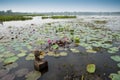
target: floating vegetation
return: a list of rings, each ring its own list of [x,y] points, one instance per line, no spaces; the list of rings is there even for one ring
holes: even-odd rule
[[[67,56],[68,53],[64,52],[60,52],[60,54],[59,52],[60,56]]]
[[[101,59],[106,57],[106,54],[104,57],[104,53],[114,53],[118,55],[114,55],[110,54],[112,60],[117,61],[116,66],[120,67],[120,61],[119,50],[120,32],[118,31],[113,31],[105,27],[107,22],[103,20],[89,21],[82,20],[82,22],[77,19],[78,20],[70,21],[52,22],[41,25],[34,24],[34,23],[29,25],[17,27],[15,26],[6,27],[6,31],[0,31],[0,64],[4,64],[0,66],[0,67],[10,71],[13,72],[15,71],[15,74],[18,79],[26,76],[26,80],[36,80],[42,75],[39,73],[35,73],[37,72],[33,71],[28,74],[28,69],[26,69],[26,66],[31,69],[31,65],[28,65],[30,61],[24,61],[25,57],[25,60],[33,60],[35,59],[34,54],[29,52],[35,50],[32,48],[35,48],[42,51],[41,53],[38,53],[40,58],[44,58],[46,55],[54,57],[61,57],[68,56],[64,58],[66,59],[64,60],[69,59],[69,51],[71,53],[80,53],[81,51],[89,53],[97,53],[92,55],[96,59],[97,55],[99,56],[98,54],[103,52],[103,55],[101,54],[99,55],[103,57],[98,58]],[[88,64],[86,68],[88,73],[83,76],[82,74],[82,78],[78,78],[83,80],[86,79],[89,79],[91,76],[93,80],[97,78],[99,80],[99,79],[97,74],[93,75],[89,73],[94,73],[96,69],[96,68],[95,64]],[[83,58],[80,54],[79,56],[79,60],[82,62],[86,61],[87,57],[91,58],[92,54],[91,56],[84,55],[86,56],[84,57]],[[0,69],[0,79],[8,74],[8,72],[2,71]],[[71,55],[74,55],[74,56],[70,56],[70,59],[76,59],[69,62],[73,63],[77,60],[76,58],[74,54]],[[23,66],[23,69],[19,69],[18,65],[22,66],[21,64],[27,64]],[[66,18],[57,16],[56,18],[61,19]],[[47,57],[46,57],[49,61],[51,59]],[[16,63],[16,61],[19,59],[17,58],[21,59]],[[49,41],[47,42],[50,38],[50,43]],[[91,60],[91,62],[94,61],[95,60]],[[51,64],[57,64],[55,63],[57,62],[53,63]],[[6,80],[8,79],[4,78],[2,78]],[[57,59],[56,61],[60,59],[55,58]],[[115,63],[111,63],[111,65],[113,64]],[[116,78],[112,78],[113,80]],[[73,79],[77,80],[76,78]],[[23,58],[19,58],[22,57],[24,57]],[[62,63],[61,60],[60,63]],[[25,63],[28,62],[28,64]],[[79,65],[76,63],[75,63],[75,64]],[[115,69],[111,70],[114,71],[114,70]]]
[[[2,53],[4,54],[4,58],[6,58],[11,57],[16,55],[14,53],[6,52],[7,53]]]
[[[78,53],[81,52],[77,49],[73,48],[69,49],[74,53]]]
[[[26,77],[26,80],[36,80],[41,77],[41,73],[37,71],[31,71],[33,72],[29,72],[25,77]]]
[[[79,37],[75,37],[74,40],[76,44],[79,44],[80,42],[80,38]]]
[[[90,73],[94,73],[96,69],[96,68],[95,64],[88,64],[86,68],[86,70]]]
[[[111,73],[109,77],[113,80],[120,80],[120,71],[117,72],[119,73]]]
[[[97,24],[106,24],[108,22],[105,20],[95,20],[94,22]]]
[[[16,56],[21,57],[23,57],[27,54],[23,52],[24,53],[20,53]]]
[[[59,45],[58,47],[58,44],[55,44],[53,45],[52,46],[53,49],[58,49]]]
[[[120,63],[119,63],[117,65],[120,69]]]
[[[25,59],[28,60],[34,60],[34,58],[35,58],[33,53],[30,53],[30,55],[29,53]]]
[[[8,64],[15,62],[19,59],[18,57],[14,56],[12,57],[10,57],[4,60],[4,63],[5,65]]]
[[[116,47],[113,47],[108,49],[108,53],[115,53],[120,50]]]
[[[111,56],[111,60],[112,59],[117,62],[120,62],[120,56],[118,55],[114,55],[116,56]]]
[[[86,52],[91,53],[96,53],[98,52],[92,49],[88,49],[87,51],[86,49]]]
[[[30,51],[32,48],[32,46],[31,45],[27,45],[27,47]]]
[[[19,69],[19,70],[15,72],[15,74],[17,77],[21,77],[26,75],[27,74],[29,70],[25,68],[21,69]]]
[[[54,56],[54,52],[50,51],[46,54],[49,56]]]
[[[19,66],[18,65],[17,63],[13,63],[8,65],[7,66],[6,64],[5,69],[10,70]]]

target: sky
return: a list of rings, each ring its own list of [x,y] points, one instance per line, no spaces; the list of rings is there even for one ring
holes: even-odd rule
[[[65,11],[72,12],[76,11],[79,12],[115,12],[120,11],[120,0],[0,0],[0,11],[4,10],[8,10],[10,9],[15,12],[67,12]]]

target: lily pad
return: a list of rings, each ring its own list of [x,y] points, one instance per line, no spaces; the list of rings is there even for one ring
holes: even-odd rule
[[[21,57],[23,57],[27,54],[23,52],[24,53],[20,53],[16,56]]]
[[[30,51],[32,48],[32,46],[31,45],[27,45],[27,47]]]
[[[64,52],[60,52],[60,54],[59,52],[60,56],[67,56],[68,53]]]
[[[120,72],[118,70],[118,74],[116,73],[111,73],[109,77],[113,80],[120,80]]]
[[[69,49],[74,53],[79,53],[80,51],[74,48]]]
[[[120,63],[119,63],[117,65],[120,69]]]
[[[2,80],[14,80],[15,76],[13,73],[11,74],[6,75],[2,78],[0,79]]]
[[[52,45],[53,50],[54,49],[57,49],[59,47],[56,43],[55,45]]]
[[[120,50],[116,47],[111,47],[113,48],[109,48],[108,53],[115,53]]]
[[[26,80],[36,80],[41,77],[41,73],[37,71],[31,71],[33,72],[29,72],[25,77],[26,77]]]
[[[96,68],[95,64],[88,64],[87,67],[87,71],[90,73],[94,73],[96,69]]]
[[[15,72],[15,74],[17,77],[21,77],[26,75],[27,74],[29,70],[24,68],[25,69],[21,69]]]
[[[11,57],[10,57],[4,60],[4,64],[9,64],[14,62],[18,60],[19,58],[15,56]]]
[[[112,59],[117,62],[120,62],[120,56],[118,55],[114,55],[116,56],[111,56],[111,60]]]
[[[87,51],[86,49],[86,52],[91,53],[96,53],[96,51],[92,49],[88,49]]]
[[[7,65],[4,67],[8,70],[18,67],[18,64],[17,63],[13,63],[8,65]]]
[[[4,58],[6,58],[11,57],[15,55],[14,53],[7,52],[5,53],[4,54]]]
[[[2,58],[0,58],[0,62],[4,61],[4,59]]]
[[[33,53],[31,53],[24,59],[29,60],[34,60],[34,58],[35,58]]]
[[[47,56],[54,56],[54,52],[49,51],[47,54],[49,55]]]

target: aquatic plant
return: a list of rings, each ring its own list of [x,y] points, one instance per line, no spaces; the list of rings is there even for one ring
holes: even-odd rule
[[[117,53],[115,52],[119,51],[118,47],[113,47],[108,49],[108,53]]]
[[[90,73],[94,73],[96,69],[96,68],[95,64],[88,64],[86,68],[86,70]]]
[[[52,45],[53,50],[54,49],[58,49],[59,48],[58,44],[53,44],[55,45]]]
[[[78,53],[81,52],[77,49],[73,48],[69,49],[74,53]]]
[[[118,55],[114,55],[116,56],[111,56],[111,60],[112,59],[117,62],[120,62],[120,56]]]
[[[23,57],[27,54],[23,52],[21,53],[20,53],[16,56],[21,57]]]
[[[19,66],[18,65],[16,62],[5,66],[4,68],[8,70],[10,70]]]
[[[119,73],[112,73],[108,76],[113,80],[120,80],[120,71],[117,72]]]
[[[30,53],[30,55],[29,53],[25,59],[28,60],[34,60],[34,58],[35,58],[33,53]]]
[[[75,37],[74,40],[75,43],[78,44],[80,43],[80,38],[79,37]]]
[[[92,49],[87,49],[86,52],[91,53],[95,53],[98,52]]]
[[[60,54],[59,52],[60,56],[67,56],[67,53],[65,52],[60,52]]]
[[[6,59],[2,62],[4,62],[4,64],[9,64],[14,62],[18,60],[19,58],[15,56],[11,57],[10,57]]]
[[[37,71],[33,71],[29,72],[25,77],[26,77],[26,80],[36,80],[41,77],[41,73]]]

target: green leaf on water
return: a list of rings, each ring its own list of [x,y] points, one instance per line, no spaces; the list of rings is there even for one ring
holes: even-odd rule
[[[15,56],[11,57],[10,57],[4,60],[4,64],[7,64],[12,63],[18,60],[19,58]]]
[[[18,65],[17,63],[13,63],[8,65],[7,66],[6,64],[5,69],[10,70],[19,66]]]
[[[67,56],[67,53],[65,52],[60,52],[60,54],[59,52],[60,56]]]
[[[108,53],[115,53],[120,50],[116,47],[113,47],[108,49]]]
[[[111,56],[111,60],[112,59],[117,62],[120,62],[120,56],[118,55],[114,55],[116,56]]]
[[[25,77],[26,77],[26,80],[36,80],[41,77],[41,73],[37,71],[31,71],[33,72],[29,72]]]
[[[113,80],[120,80],[120,71],[117,72],[119,73],[112,73],[109,75],[109,79],[110,78]]]
[[[52,45],[53,50],[54,49],[57,49],[59,46],[56,44]]]
[[[16,56],[21,57],[23,57],[27,54],[23,52],[24,53],[20,53]]]
[[[73,48],[69,49],[74,53],[78,53],[81,52],[77,49]]]
[[[28,60],[34,60],[34,58],[35,58],[33,53],[30,53],[30,55],[29,53],[25,59]]]
[[[96,69],[96,68],[95,64],[88,64],[87,67],[87,71],[90,73],[94,73]]]
[[[92,49],[88,49],[87,51],[86,49],[86,52],[90,53],[94,53],[98,52]]]
[[[119,63],[117,65],[120,69],[120,63]]]

